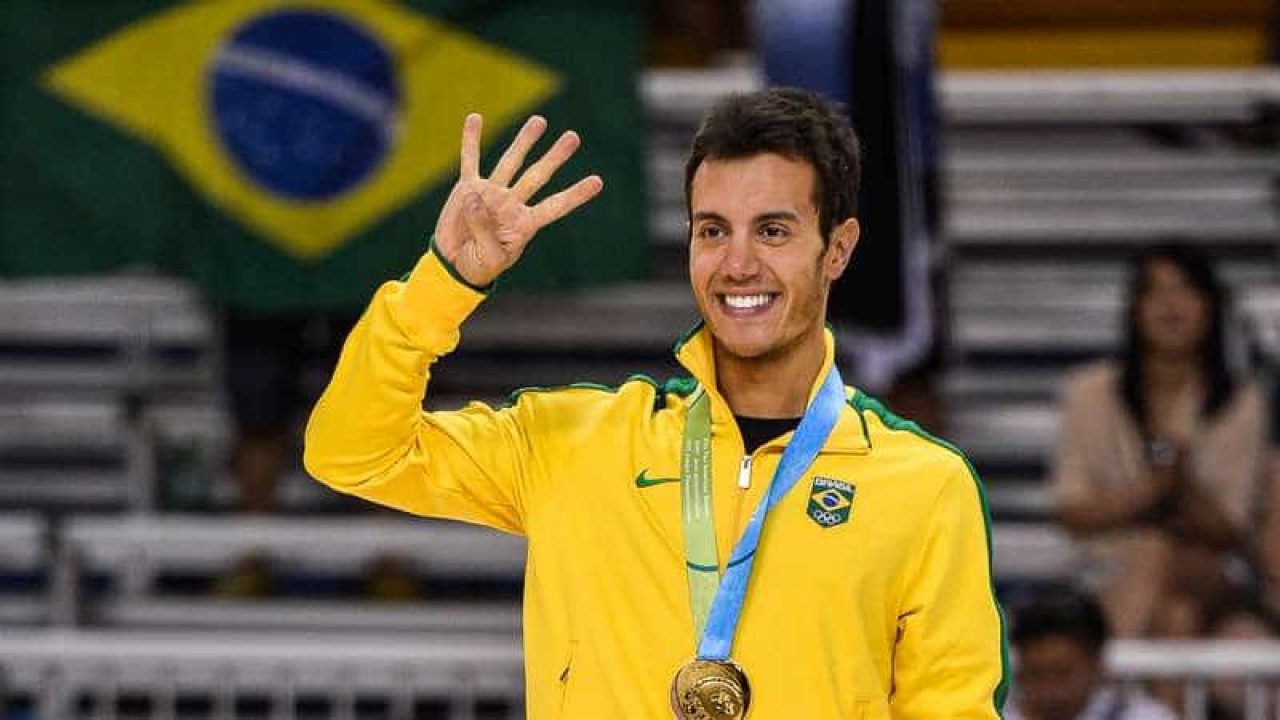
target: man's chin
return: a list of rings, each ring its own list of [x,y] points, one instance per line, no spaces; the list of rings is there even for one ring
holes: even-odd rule
[[[766,339],[755,339],[751,338],[714,336],[718,350],[733,358],[744,360],[760,359],[768,355],[774,349],[774,344]]]

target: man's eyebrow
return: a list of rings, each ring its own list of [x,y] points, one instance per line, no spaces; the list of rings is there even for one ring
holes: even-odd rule
[[[789,211],[779,210],[763,213],[758,215],[753,218],[752,222],[757,223],[773,221],[782,221],[799,222],[800,218],[796,213]],[[713,211],[699,211],[692,214],[692,220],[697,221],[708,220],[722,222],[727,222],[723,216]]]
[[[757,223],[780,220],[783,221],[800,222],[799,216],[793,212],[787,211],[773,211],[758,215],[754,218],[754,222]]]

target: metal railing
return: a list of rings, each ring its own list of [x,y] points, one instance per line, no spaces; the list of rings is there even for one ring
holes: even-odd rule
[[[1182,716],[1185,720],[1203,720],[1207,718],[1211,687],[1215,682],[1232,681],[1244,683],[1244,720],[1263,720],[1276,717],[1275,713],[1280,712],[1280,642],[1273,640],[1223,640],[1219,641],[1123,641],[1113,643],[1107,656],[1111,674],[1121,682],[1133,684],[1155,680],[1179,680],[1184,685]]]
[[[449,720],[475,720],[482,704],[502,706],[508,718],[523,718],[523,672],[519,641],[508,639],[422,635],[317,635],[266,633],[187,632],[149,633],[114,631],[46,630],[7,632],[0,637],[0,667],[14,696],[28,699],[35,717],[45,720],[119,717],[125,699],[136,707],[127,714],[165,720],[189,716],[182,709],[196,704],[207,709],[189,715],[224,720],[242,717],[251,703],[273,720],[294,720],[306,706],[308,715],[343,720],[355,720],[359,706],[373,704],[382,709],[374,715],[392,720],[409,720],[422,702],[442,703]]]
[[[356,717],[357,704],[373,702],[382,709],[374,717],[412,718],[419,703],[442,702],[449,719],[473,720],[482,704],[499,705],[508,718],[523,717],[522,651],[516,640],[451,636],[330,635],[97,632],[48,630],[6,634],[0,638],[0,667],[13,691],[30,697],[40,720],[118,717],[118,702],[123,696],[145,696],[145,717],[170,719],[184,717],[180,709],[191,697],[203,698],[209,710],[198,715],[225,720],[240,718],[244,701],[251,698],[267,708],[268,717],[290,720],[300,716],[299,708],[310,703],[308,715],[345,720]],[[1180,680],[1186,689],[1182,716],[1188,720],[1205,720],[1211,683],[1233,680],[1244,684],[1245,720],[1263,720],[1280,707],[1280,644],[1273,641],[1123,641],[1114,643],[1107,657],[1112,676],[1123,685],[1158,680]]]

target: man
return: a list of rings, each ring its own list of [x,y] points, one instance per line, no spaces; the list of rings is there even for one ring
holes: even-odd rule
[[[1174,720],[1174,713],[1139,691],[1121,691],[1105,686],[1104,649],[1109,637],[1109,628],[1099,602],[1091,596],[1075,590],[1062,590],[1040,596],[1016,614],[1012,639],[1018,652],[1017,689],[1007,716],[1010,720]]]
[[[615,389],[584,387],[522,392],[501,410],[474,403],[461,411],[424,413],[420,406],[432,363],[457,345],[460,325],[540,228],[571,211],[603,188],[594,175],[533,205],[529,201],[578,146],[570,131],[517,178],[526,155],[547,124],[529,119],[486,179],[478,171],[480,117],[469,116],[463,131],[460,180],[443,208],[430,248],[405,281],[384,284],[352,334],[307,430],[308,470],[336,489],[416,513],[480,523],[529,537],[524,622],[528,718],[736,718],[996,718],[1003,700],[1006,668],[1001,614],[992,594],[988,531],[980,486],[963,456],[839,381],[824,320],[827,294],[857,243],[858,142],[842,116],[811,92],[780,89],[729,98],[709,113],[695,139],[686,170],[692,288],[704,322],[677,346],[676,355],[693,376],[664,383],[634,377]]]

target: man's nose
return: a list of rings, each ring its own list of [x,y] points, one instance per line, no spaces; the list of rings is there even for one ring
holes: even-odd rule
[[[728,242],[724,264],[724,272],[731,279],[749,279],[759,272],[759,260],[756,247],[750,238],[742,235],[736,235]]]

